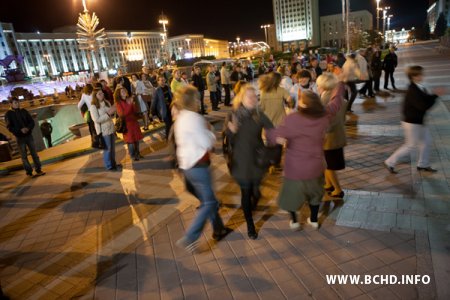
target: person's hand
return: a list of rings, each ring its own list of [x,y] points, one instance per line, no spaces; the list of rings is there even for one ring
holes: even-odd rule
[[[229,130],[233,133],[236,133],[238,128],[237,129],[237,125],[232,122],[228,122],[227,126]]]
[[[442,87],[438,87],[433,89],[433,93],[441,97],[441,96],[445,95],[447,91],[446,90],[446,89]]]
[[[281,137],[277,137],[276,139],[276,143],[282,145],[284,145],[287,141],[286,139]]]
[[[115,105],[111,107],[110,107],[107,112],[110,116],[111,115],[114,114],[117,110],[115,106]]]
[[[29,129],[25,127],[21,129],[21,132],[25,134],[29,132]]]

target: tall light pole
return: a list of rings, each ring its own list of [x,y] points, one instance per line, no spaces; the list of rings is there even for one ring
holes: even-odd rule
[[[266,25],[261,25],[261,29],[264,29],[265,35],[265,40],[266,44],[268,43],[268,39],[267,28],[269,28],[272,26],[269,24],[264,24]]]
[[[393,16],[394,15],[388,15],[387,18],[387,31],[391,30],[390,29],[390,21]]]
[[[168,52],[168,34],[166,26],[169,22],[167,17],[162,12],[160,16],[159,15],[158,23],[162,25],[163,27],[163,42],[162,40],[163,59],[166,63],[169,57]]]
[[[106,34],[104,31],[104,28],[96,30],[99,24],[99,20],[95,13],[90,14],[86,6],[85,0],[82,0],[84,10],[82,14],[80,12],[77,25],[77,41],[79,45],[79,49],[86,50],[89,66],[92,75],[94,70],[92,59],[92,55],[93,53],[96,60],[99,72],[101,68],[97,56],[96,52],[103,48],[107,47],[108,45]]]
[[[385,35],[386,23],[387,15],[387,11],[391,8],[389,7],[385,7],[383,10],[383,38]]]
[[[350,51],[350,41],[349,26],[349,22],[350,4],[350,0],[341,0],[342,2],[342,14],[343,22],[345,23],[346,33],[346,43],[347,53],[351,52]]]
[[[376,0],[377,6],[376,10],[377,8],[376,14],[377,12],[377,24],[376,28],[377,26],[377,30],[379,33],[379,20],[380,16],[379,15],[380,10],[379,3],[380,5],[380,0]]]

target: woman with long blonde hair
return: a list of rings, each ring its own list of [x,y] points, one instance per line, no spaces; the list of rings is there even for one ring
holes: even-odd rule
[[[239,92],[233,100],[233,112],[227,116],[225,123],[225,133],[229,138],[233,150],[230,164],[231,174],[240,186],[241,192],[241,204],[247,224],[248,235],[250,239],[256,239],[258,235],[252,217],[252,210],[255,209],[260,198],[260,183],[266,171],[264,167],[258,165],[256,158],[258,155],[257,150],[265,146],[261,136],[263,129],[268,129],[273,127],[272,123],[266,115],[258,109],[258,101],[255,88],[248,84],[243,84],[240,89]]]

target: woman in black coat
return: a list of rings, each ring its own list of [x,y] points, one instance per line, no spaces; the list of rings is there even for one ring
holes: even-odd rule
[[[258,101],[255,88],[248,84],[245,84],[233,100],[233,111],[227,118],[225,124],[232,147],[233,151],[231,159],[231,174],[240,186],[241,192],[241,203],[245,218],[247,223],[248,235],[250,239],[256,239],[257,235],[252,216],[252,210],[256,207],[260,197],[260,183],[266,171],[264,167],[258,166],[257,159],[257,149],[261,149],[264,145],[261,135],[263,129],[273,128],[273,125],[266,115],[258,110]]]
[[[380,80],[382,73],[381,51],[378,50],[373,53],[371,62],[370,67],[371,67],[372,75],[374,83],[374,90],[375,92],[379,92],[380,88]]]

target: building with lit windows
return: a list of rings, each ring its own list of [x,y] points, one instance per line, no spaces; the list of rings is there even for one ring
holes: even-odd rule
[[[51,33],[16,33],[11,23],[0,23],[0,60],[9,55],[20,55],[24,56],[23,69],[27,76],[58,76],[63,74],[72,73],[89,72],[89,65],[86,50],[79,50],[75,26],[70,26],[57,29]],[[95,72],[104,71],[138,64],[153,67],[160,66],[164,59],[163,36],[160,31],[105,31],[109,46],[98,50],[92,60]],[[228,42],[224,40],[208,39],[202,35],[187,34],[168,38],[168,47],[171,55],[175,54],[176,59],[212,55],[218,58],[229,57]],[[3,75],[4,71],[0,66],[0,73]],[[14,62],[11,67],[15,67]]]
[[[283,50],[300,48],[304,48],[310,46],[316,46],[320,44],[319,15],[318,0],[273,0],[273,9],[276,31],[276,35],[277,39],[282,45]]]
[[[430,28],[430,32],[432,32],[433,33],[435,29],[436,23],[440,14],[443,13],[446,18],[447,22],[447,26],[450,26],[450,0],[430,0],[429,4],[430,4],[428,9],[427,10],[427,18]]]
[[[217,58],[225,58],[229,57],[228,41],[224,40],[211,39],[207,38],[200,34],[186,34],[184,35],[169,37],[169,48],[170,54],[172,58],[180,59],[197,57],[206,56],[214,56]]]
[[[326,47],[330,47],[341,48],[345,47],[346,32],[346,28],[342,18],[342,14],[336,14],[320,17],[321,39],[321,46]],[[373,29],[373,16],[369,11],[365,10],[357,11],[350,12],[349,17],[349,23],[356,28],[353,29],[365,31]]]

